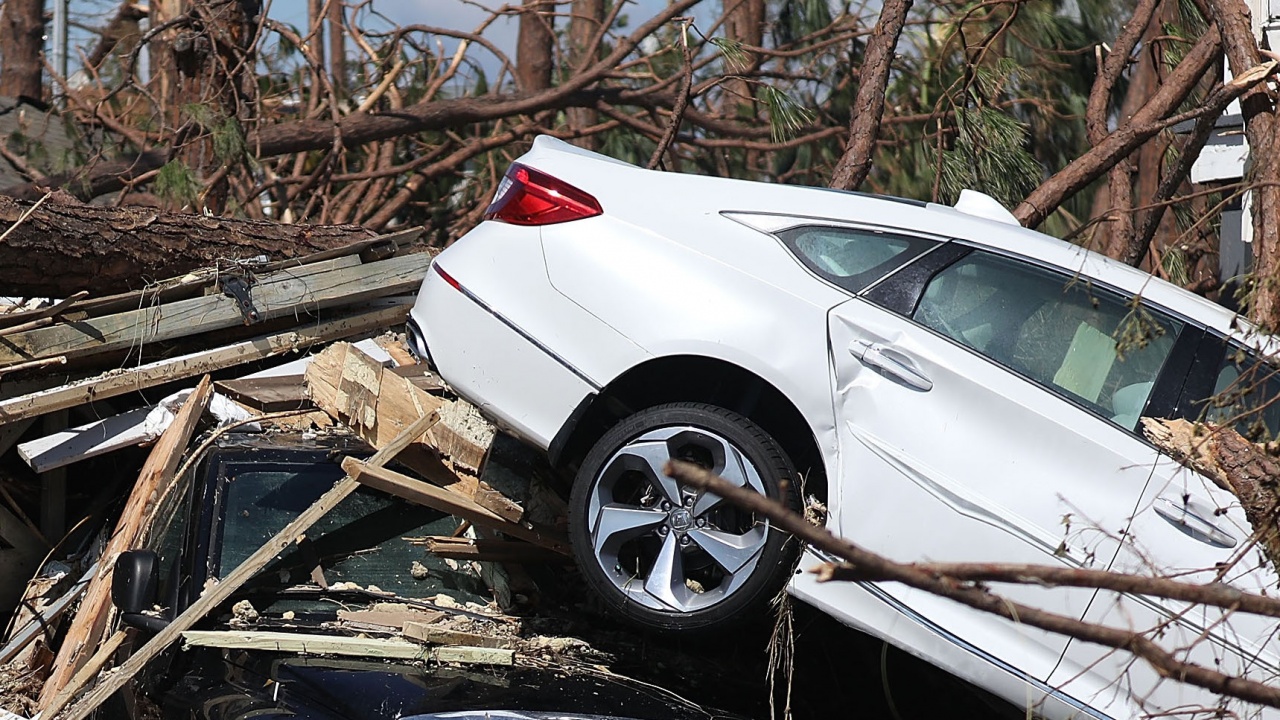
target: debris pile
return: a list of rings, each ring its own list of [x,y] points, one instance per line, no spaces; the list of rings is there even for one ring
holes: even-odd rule
[[[113,701],[137,717],[169,701],[150,694],[175,645],[187,654],[255,652],[400,663],[516,666],[562,658],[596,662],[608,658],[580,639],[537,634],[508,612],[536,602],[538,589],[522,566],[571,563],[558,499],[528,481],[514,499],[481,479],[495,430],[410,356],[398,331],[430,264],[431,254],[406,252],[418,235],[408,231],[285,262],[237,263],[154,284],[142,291],[95,299],[84,295],[0,315],[0,612],[10,620],[0,643],[0,717],[80,718]],[[326,479],[304,482],[312,467],[290,459],[304,446],[328,447]],[[166,681],[194,698],[199,672]],[[236,448],[250,460],[214,460]],[[266,489],[235,509],[256,482]]]

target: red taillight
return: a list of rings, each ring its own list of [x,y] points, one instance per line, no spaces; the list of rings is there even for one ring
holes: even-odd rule
[[[447,284],[456,290],[461,290],[461,287],[457,280],[442,269],[441,269],[439,265],[433,262],[431,266],[441,277]]]
[[[586,218],[602,214],[601,207],[596,199],[581,190],[542,172],[517,163],[512,165],[503,179],[494,200],[487,209],[484,216],[485,220],[497,220],[518,225],[546,225]]]

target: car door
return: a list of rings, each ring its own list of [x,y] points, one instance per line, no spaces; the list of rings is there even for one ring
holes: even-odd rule
[[[953,242],[931,252],[862,295],[833,309],[828,319],[835,384],[834,403],[840,431],[839,532],[856,543],[900,561],[1021,562],[1107,567],[1145,485],[1169,470],[1155,451],[1132,432],[1152,396],[1184,326],[1180,321],[1135,307],[1129,299],[1063,272],[1022,259],[969,248]],[[1051,677],[1068,640],[973,611],[952,602],[896,585],[883,585],[879,593],[907,613],[922,616],[955,637],[1041,681]],[[1093,592],[1024,585],[998,588],[1010,599],[1072,617],[1083,616]]]
[[[1274,596],[1277,585],[1276,573],[1252,538],[1253,530],[1234,496],[1201,475],[1181,468],[1148,484],[1113,570],[1168,577],[1196,583],[1228,582],[1242,590]],[[1182,658],[1222,672],[1273,682],[1277,671],[1277,621],[1273,619],[1103,591],[1084,616],[1087,621],[1149,634],[1162,646],[1177,649]],[[1280,426],[1280,374],[1245,347],[1206,333],[1199,346],[1180,401],[1170,415],[1236,428],[1244,437],[1261,442],[1278,437]],[[1142,663],[1133,663],[1129,655],[1074,641],[1051,683],[1102,699],[1115,696],[1109,685],[1121,678],[1134,694],[1154,705],[1148,711],[1174,708],[1217,707],[1221,701],[1215,694],[1165,679]],[[1089,675],[1108,679],[1089,689]],[[1240,708],[1226,708],[1243,716],[1251,714]]]

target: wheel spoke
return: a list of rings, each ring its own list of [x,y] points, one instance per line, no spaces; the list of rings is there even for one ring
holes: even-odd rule
[[[722,568],[729,574],[735,573],[750,561],[764,546],[767,539],[767,528],[758,526],[744,534],[738,535],[713,530],[691,529],[687,535],[701,548]]]
[[[666,537],[644,584],[645,592],[676,610],[683,610],[683,604],[676,593],[677,589],[684,590],[685,582],[683,571],[682,554],[678,545],[675,533],[670,533]]]
[[[622,542],[655,528],[666,520],[667,514],[658,510],[614,504],[601,507],[594,530],[595,550],[598,557],[607,543],[615,547]]]
[[[760,493],[761,488],[756,486],[761,484],[755,474],[754,469],[749,467],[743,457],[731,446],[725,445],[725,466],[718,475],[736,487],[751,487]],[[694,517],[700,517],[723,502],[723,498],[717,495],[705,491],[700,494],[693,508]]]
[[[681,504],[681,497],[678,485],[675,480],[665,475],[663,469],[670,457],[670,452],[665,442],[659,441],[633,443],[626,447],[619,453],[619,458],[623,455],[630,455],[642,461],[646,467],[648,476],[655,486],[663,495],[665,500],[676,505]]]

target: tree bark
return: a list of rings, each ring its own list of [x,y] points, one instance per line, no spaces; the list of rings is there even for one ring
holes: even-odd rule
[[[1146,104],[1130,118],[1124,118],[1120,126],[1089,151],[1043,182],[1013,210],[1013,215],[1026,227],[1036,228],[1067,198],[1084,188],[1170,124],[1165,121],[1186,99],[1217,58],[1222,46],[1222,40],[1216,28],[1210,28],[1185,55],[1183,59]],[[1229,99],[1239,88],[1217,93],[1214,100]],[[1214,108],[1210,106],[1206,111],[1213,112]]]
[[[175,276],[220,262],[266,255],[269,259],[285,259],[342,246],[372,236],[371,232],[356,226],[305,226],[182,214],[168,214],[141,208],[113,208],[45,203],[20,220],[33,206],[0,196],[0,226],[13,229],[0,245],[0,294],[35,297],[64,297],[84,289],[97,296],[139,289],[150,281]]]
[[[1280,141],[1275,137],[1278,127],[1275,104],[1275,93],[1264,84],[1258,84],[1242,95],[1240,100],[1251,165],[1248,179],[1256,185],[1252,191],[1254,275],[1256,283],[1250,306],[1250,315],[1255,322],[1273,332],[1280,322],[1280,152]],[[1208,0],[1208,12],[1222,32],[1224,48],[1232,74],[1238,77],[1261,63],[1257,40],[1253,33],[1248,4],[1241,0]]]
[[[517,85],[520,91],[537,92],[551,87],[553,65],[554,37],[552,22],[554,6],[544,0],[524,0],[519,22],[516,69]]]
[[[884,107],[885,92],[896,46],[908,13],[912,5],[912,0],[885,0],[877,23],[867,45],[863,63],[859,73],[859,85],[854,103],[848,144],[844,154],[836,166],[831,183],[832,188],[851,190],[859,188],[869,173]]]
[[[1192,469],[1204,475],[1237,497],[1252,527],[1254,535],[1274,568],[1280,566],[1280,490],[1276,482],[1280,475],[1280,460],[1262,447],[1245,439],[1232,428],[1192,423],[1185,420],[1161,420],[1142,418],[1144,434],[1159,448]]]
[[[327,7],[327,39],[329,50],[330,80],[336,94],[340,97],[345,97],[346,77],[346,61],[344,7],[343,0],[329,0]]]
[[[43,99],[43,66],[44,0],[5,0],[0,11],[0,96],[15,97],[24,96],[37,100]]]
[[[599,58],[601,48],[593,42],[603,23],[605,15],[605,7],[604,0],[574,0],[569,23],[570,61],[572,73],[587,67]],[[574,107],[566,110],[566,117],[570,128],[579,132],[597,123],[599,119],[599,113],[593,108],[584,108]],[[571,140],[577,145],[586,149],[595,150],[597,146],[595,136],[583,136]]]

